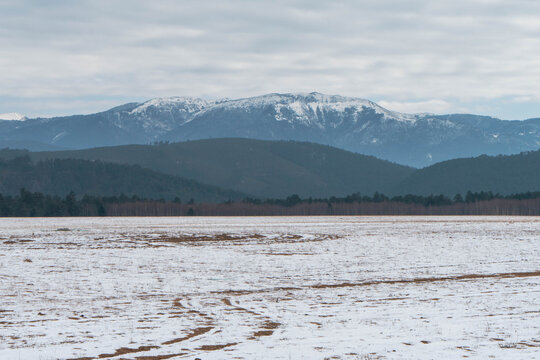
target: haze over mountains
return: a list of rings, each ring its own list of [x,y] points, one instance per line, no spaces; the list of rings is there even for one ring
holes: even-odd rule
[[[209,101],[197,98],[181,97],[153,99],[144,103],[130,103],[97,114],[5,121],[0,121],[0,147],[25,148],[32,150],[83,149],[93,147],[132,144],[147,144],[160,141],[174,142],[188,140],[229,137],[274,140],[294,140],[325,144],[362,154],[370,155],[402,164],[417,167],[424,167],[444,160],[482,155],[514,154],[524,151],[537,150],[540,146],[540,118],[518,121],[501,120],[485,116],[458,114],[443,115],[421,114],[404,114],[385,109],[368,100],[315,93],[271,94],[243,99]]]

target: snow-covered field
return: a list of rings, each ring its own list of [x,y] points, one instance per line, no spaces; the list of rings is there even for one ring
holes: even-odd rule
[[[0,359],[184,359],[437,359],[470,358],[526,359],[540,358],[540,218],[510,217],[269,217],[265,218],[88,218],[0,219]]]

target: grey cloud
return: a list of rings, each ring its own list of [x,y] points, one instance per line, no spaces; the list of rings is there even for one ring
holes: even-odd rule
[[[321,91],[383,100],[387,103],[412,108],[419,104],[443,109],[442,104],[452,104],[458,109],[469,109],[476,99],[484,104],[507,97],[535,100],[540,92],[540,29],[534,19],[540,12],[540,3],[533,1],[458,0],[450,2],[420,0],[316,1],[244,1],[240,0],[182,1],[107,1],[103,0],[55,1],[4,0],[0,5],[0,86],[0,113],[16,111],[32,115],[49,115],[79,106],[86,98],[89,104],[80,109],[99,110],[108,100],[149,98],[157,96],[186,95],[213,97],[237,97],[276,91]]]

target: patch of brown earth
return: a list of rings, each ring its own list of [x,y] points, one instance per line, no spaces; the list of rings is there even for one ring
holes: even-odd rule
[[[339,236],[326,234],[319,235],[315,235],[315,238],[305,238],[301,235],[293,234],[283,234],[277,237],[270,237],[256,233],[252,234],[242,234],[236,235],[223,233],[221,234],[183,234],[175,235],[163,234],[157,238],[142,235],[143,240],[149,241],[148,246],[155,246],[150,242],[155,241],[173,243],[181,243],[195,245],[207,242],[230,242],[235,245],[247,241],[253,241],[253,243],[264,244],[268,242],[291,243],[295,243],[299,241],[308,242],[318,242],[326,240],[330,240],[339,238]]]
[[[228,306],[232,306],[232,305],[229,299],[225,298],[224,297],[221,301],[226,305]]]
[[[378,300],[380,301],[392,301],[405,300],[409,298],[406,297],[398,297],[394,298],[384,298]]]
[[[11,245],[13,244],[26,243],[34,242],[34,240],[28,239],[12,239],[10,240],[4,241],[4,244]]]
[[[196,349],[196,350],[205,351],[214,351],[219,350],[232,346],[239,344],[237,343],[227,343],[229,344],[217,345],[204,345]]]
[[[262,330],[257,331],[252,335],[253,336],[247,339],[251,340],[255,340],[258,337],[266,336],[270,336],[274,334],[274,329],[278,328],[281,324],[276,322],[270,321],[265,321],[261,326]]]
[[[529,347],[540,347],[540,345],[538,344],[533,344],[523,341],[519,341],[521,342],[517,342],[517,345],[521,345]]]
[[[264,323],[263,322],[262,328],[265,329],[274,329],[278,328],[281,324],[276,322],[268,321]]]
[[[483,279],[498,278],[502,279],[507,278],[513,278],[536,277],[540,276],[540,270],[529,272],[498,273],[496,274],[470,274],[453,276],[421,278],[390,280],[376,280],[357,283],[321,284],[309,285],[302,287],[277,287],[264,289],[244,290],[211,291],[210,294],[217,294],[233,296],[251,295],[256,294],[284,291],[297,291],[311,288],[314,289],[340,288],[370,286],[376,285],[399,284],[428,283],[432,282],[453,281]]]
[[[231,290],[215,291],[211,291],[210,294],[218,294],[229,295],[233,296],[250,295],[260,293],[264,293],[282,291],[286,291],[301,290],[304,288],[296,287],[277,287],[273,288],[266,289],[244,290]]]
[[[231,310],[239,311],[247,313],[254,315],[260,315],[260,314],[248,309],[242,307],[236,306],[231,303],[229,299],[225,298],[221,300],[224,304],[231,307],[233,309]]]
[[[110,354],[103,354],[99,355],[96,357],[85,357],[73,358],[67,360],[90,360],[99,359],[110,358],[118,356],[123,355],[140,352],[148,351],[150,350],[160,348],[157,346],[141,346],[137,348],[130,348],[124,347],[117,349],[114,353]]]
[[[187,243],[204,242],[227,241],[239,241],[253,239],[261,239],[266,237],[260,234],[242,235],[233,235],[222,233],[223,234],[207,235],[195,235],[185,234],[173,236],[162,235],[162,236],[156,239],[156,240],[164,242],[177,243]]]
[[[296,254],[293,253],[263,253],[263,255],[267,255],[280,256],[291,256]]]
[[[131,348],[123,347],[116,350],[115,353],[111,354],[102,354],[97,357],[98,359],[109,358],[118,356],[128,354],[147,351],[159,348],[158,346],[141,346],[137,348]]]
[[[186,308],[182,305],[181,300],[183,299],[175,299],[172,306],[175,307],[184,309]]]
[[[202,327],[194,330],[190,333],[184,337],[170,340],[162,343],[162,345],[168,345],[184,341],[192,338],[198,336],[202,335],[212,330],[214,328],[212,327]]]
[[[454,276],[407,279],[397,280],[384,280],[370,281],[359,283],[324,284],[314,285],[309,286],[309,287],[318,289],[329,288],[354,287],[361,286],[368,286],[382,284],[396,284],[419,283],[424,283],[446,281],[455,281],[477,279],[500,278],[510,278],[533,277],[540,276],[540,271],[535,271],[531,272],[515,272],[509,273],[487,274],[470,274]]]
[[[179,353],[177,354],[158,355],[152,356],[141,356],[135,358],[138,360],[163,360],[168,359],[179,356],[187,355],[189,353]]]
[[[280,237],[272,239],[268,239],[281,243],[298,243],[299,241],[307,243],[308,242],[320,242],[328,240],[332,240],[339,239],[341,236],[330,234],[316,234],[314,238],[305,238],[300,235],[295,235],[285,234]]]
[[[256,332],[252,335],[255,337],[270,336],[272,335],[274,331],[272,330],[261,330]]]

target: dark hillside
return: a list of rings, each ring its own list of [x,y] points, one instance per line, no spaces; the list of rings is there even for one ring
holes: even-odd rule
[[[453,195],[457,193],[464,194],[468,191],[478,192],[483,191],[489,191],[505,195],[509,194],[540,190],[540,151],[535,151],[515,155],[483,156],[472,158],[449,160],[416,171],[394,189],[401,194],[411,193],[423,195],[434,194],[440,194]]]
[[[412,168],[327,146],[310,143],[286,141],[269,141],[242,139],[211,139],[168,144],[150,145],[131,145],[70,151],[30,153],[32,159],[74,158],[136,165],[166,174],[180,176],[223,188],[229,188],[258,197],[285,197],[292,194],[317,197],[342,196],[357,192],[371,194],[377,191],[387,193],[414,171]]]
[[[172,200],[178,198],[186,202],[192,198],[197,201],[206,202],[219,202],[242,199],[246,195],[203,184],[192,180],[162,174],[133,165],[123,165],[107,163],[99,161],[93,161],[66,159],[56,159],[40,161],[33,163],[28,156],[7,160],[0,159],[0,194],[7,195],[16,194],[23,188],[33,192],[39,192],[51,195],[65,195],[72,191],[78,194],[83,194],[105,196],[116,196],[123,194],[130,196],[135,195],[145,198]]]

